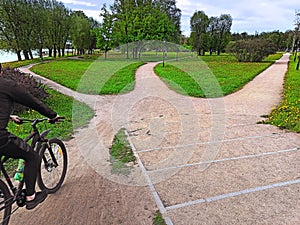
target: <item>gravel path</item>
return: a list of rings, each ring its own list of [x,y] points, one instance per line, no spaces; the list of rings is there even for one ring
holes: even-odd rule
[[[50,224],[95,225],[122,224],[135,225],[152,224],[152,219],[157,209],[162,212],[168,224],[184,225],[213,224],[298,224],[300,220],[300,181],[298,172],[300,168],[300,139],[299,134],[290,133],[269,125],[256,124],[280,101],[283,81],[287,66],[289,55],[285,54],[282,58],[239,91],[226,97],[214,99],[199,99],[179,95],[168,89],[165,85],[153,72],[154,63],[148,63],[137,70],[135,90],[130,93],[117,96],[94,96],[79,94],[46,80],[47,84],[62,92],[88,104],[95,109],[95,116],[87,127],[77,131],[74,139],[66,143],[68,148],[70,161],[67,179],[60,191],[54,195],[49,196],[43,204],[31,212],[21,209],[12,217],[11,224],[22,224],[26,225],[52,223]],[[123,168],[114,173],[109,157],[108,149],[114,135],[123,126],[128,131],[129,139],[138,159],[138,164],[131,168]],[[30,72],[25,66],[21,71]]]

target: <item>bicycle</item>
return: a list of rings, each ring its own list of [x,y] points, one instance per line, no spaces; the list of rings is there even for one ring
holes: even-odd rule
[[[37,128],[37,124],[48,120],[48,118],[36,119],[24,119],[20,118],[20,124],[25,123],[31,123],[32,131],[24,140],[28,143],[31,139],[31,147],[39,154],[40,158],[39,169],[37,179],[37,184],[41,190],[46,190],[48,194],[52,194],[59,190],[65,178],[67,170],[68,161],[67,152],[64,143],[60,140],[56,138],[47,139],[46,136],[50,131],[49,129],[42,132]],[[23,188],[24,184],[24,179],[20,180],[18,184],[14,184],[9,176],[4,164],[9,158],[1,155],[0,169],[5,179],[6,183],[0,178],[0,221],[2,225],[8,225],[11,215],[20,207],[25,206],[26,198],[26,192]],[[12,212],[12,207],[15,202],[18,206]],[[55,122],[58,122],[62,121],[63,117],[59,117]]]

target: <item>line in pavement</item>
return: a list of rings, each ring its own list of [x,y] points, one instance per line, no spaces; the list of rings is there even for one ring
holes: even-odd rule
[[[203,198],[192,201],[187,202],[170,206],[167,206],[166,209],[168,211],[181,208],[190,206],[198,204],[211,202],[220,200],[237,196],[251,193],[255,192],[262,191],[274,188],[282,187],[295,184],[300,184],[300,179],[295,179],[297,180],[292,180],[284,182],[276,183],[264,186],[261,186],[243,190],[235,192],[233,192],[221,195],[211,197],[207,198]]]
[[[125,130],[126,135],[128,139],[130,145],[132,149],[137,160],[139,166],[150,190],[151,191],[157,206],[158,207],[160,212],[163,216],[167,225],[173,225],[173,223],[170,217],[166,216],[166,209],[155,188],[154,184],[153,184],[151,179],[147,172],[145,167],[137,152],[135,147],[131,140],[129,135],[127,131]]]
[[[296,148],[287,149],[276,151],[261,153],[256,154],[246,155],[235,157],[219,159],[201,162],[195,163],[186,164],[182,165],[176,166],[167,167],[149,171],[147,172],[157,172],[174,169],[178,169],[187,167],[203,165],[208,164],[217,163],[221,162],[238,160],[243,159],[254,158],[269,155],[274,155],[279,154],[292,152],[300,150],[300,147],[294,147]]]
[[[240,137],[236,138],[226,139],[215,141],[201,142],[197,142],[189,144],[172,146],[159,147],[150,149],[138,150],[136,151],[139,153],[155,151],[166,149],[180,148],[193,146],[200,145],[214,144],[221,143],[231,142],[236,141],[240,141],[250,139],[257,139],[261,138],[277,136],[281,135],[283,134],[276,133],[272,133],[274,134],[264,135],[254,136],[244,137]]]

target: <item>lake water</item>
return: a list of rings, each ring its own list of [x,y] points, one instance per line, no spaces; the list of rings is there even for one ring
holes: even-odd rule
[[[17,58],[17,54],[9,52],[5,52],[0,50],[0,63],[15,61],[19,60]]]

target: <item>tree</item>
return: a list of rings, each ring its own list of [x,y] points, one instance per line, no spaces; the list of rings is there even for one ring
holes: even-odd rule
[[[239,62],[259,62],[263,60],[267,56],[276,52],[276,46],[269,40],[267,40],[256,38],[257,39],[241,40],[235,42],[231,42],[227,47],[227,52],[231,53],[232,54],[237,58]]]
[[[32,2],[30,1],[27,2],[19,0],[0,0],[0,37],[2,42],[6,42],[7,49],[5,50],[14,52],[17,54],[18,60],[21,60],[21,51],[23,50],[26,59],[28,56],[28,52],[30,49],[32,43],[30,39],[32,32],[31,27],[34,22],[33,17]]]
[[[18,60],[22,60],[21,55],[22,50],[26,60],[27,59],[32,58],[32,50],[39,49],[40,57],[42,56],[42,48],[49,48],[49,55],[52,56],[52,48],[54,52],[55,57],[58,50],[59,55],[64,55],[64,50],[66,42],[69,36],[70,24],[70,10],[66,9],[63,4],[54,0],[0,0],[0,39],[3,47],[4,46],[7,51],[17,52]]]
[[[222,14],[217,21],[217,51],[218,55],[225,49],[230,40],[230,32],[232,24],[232,17],[228,14]]]
[[[81,11],[76,11],[71,14],[72,27],[71,28],[71,38],[73,46],[76,48],[79,54],[84,54],[86,49],[89,49],[91,44],[91,28],[89,18]]]
[[[205,52],[205,39],[207,36],[207,29],[209,25],[209,20],[208,16],[203,12],[205,11],[199,11],[195,12],[191,19],[190,23],[191,25],[192,38],[193,42],[193,47],[198,53],[198,55],[204,54]]]
[[[71,21],[70,15],[71,11],[65,8],[65,7],[62,2],[58,2],[55,0],[50,0],[49,17],[49,40],[48,42],[49,56],[52,56],[52,49],[53,51],[53,57],[56,57],[58,52],[58,56],[64,55],[64,51],[66,43],[70,35],[71,23],[72,25],[73,21]]]
[[[111,7],[111,12],[114,18],[113,32],[119,43],[122,44],[135,41],[140,41],[146,38],[147,40],[151,39],[155,39],[159,38],[161,40],[166,39],[167,41],[171,41],[176,39],[179,40],[180,32],[178,32],[178,24],[180,24],[180,18],[181,14],[179,9],[176,8],[175,0],[157,0],[153,1],[149,0],[148,1],[122,0],[115,0],[113,5]]]
[[[104,4],[101,10],[101,12],[100,16],[104,17],[103,18],[103,21],[100,28],[98,33],[97,34],[97,47],[104,51],[105,53],[105,60],[107,57],[107,52],[114,46],[115,42],[113,35],[113,22],[114,18],[112,14],[109,13],[105,4]]]
[[[161,12],[166,14],[168,17],[171,22],[172,20],[172,22],[174,26],[174,31],[172,34],[171,32],[170,41],[175,41],[173,42],[177,43],[180,41],[181,31],[180,23],[181,19],[181,11],[176,5],[176,0],[154,0],[153,3],[153,5],[157,7]]]

